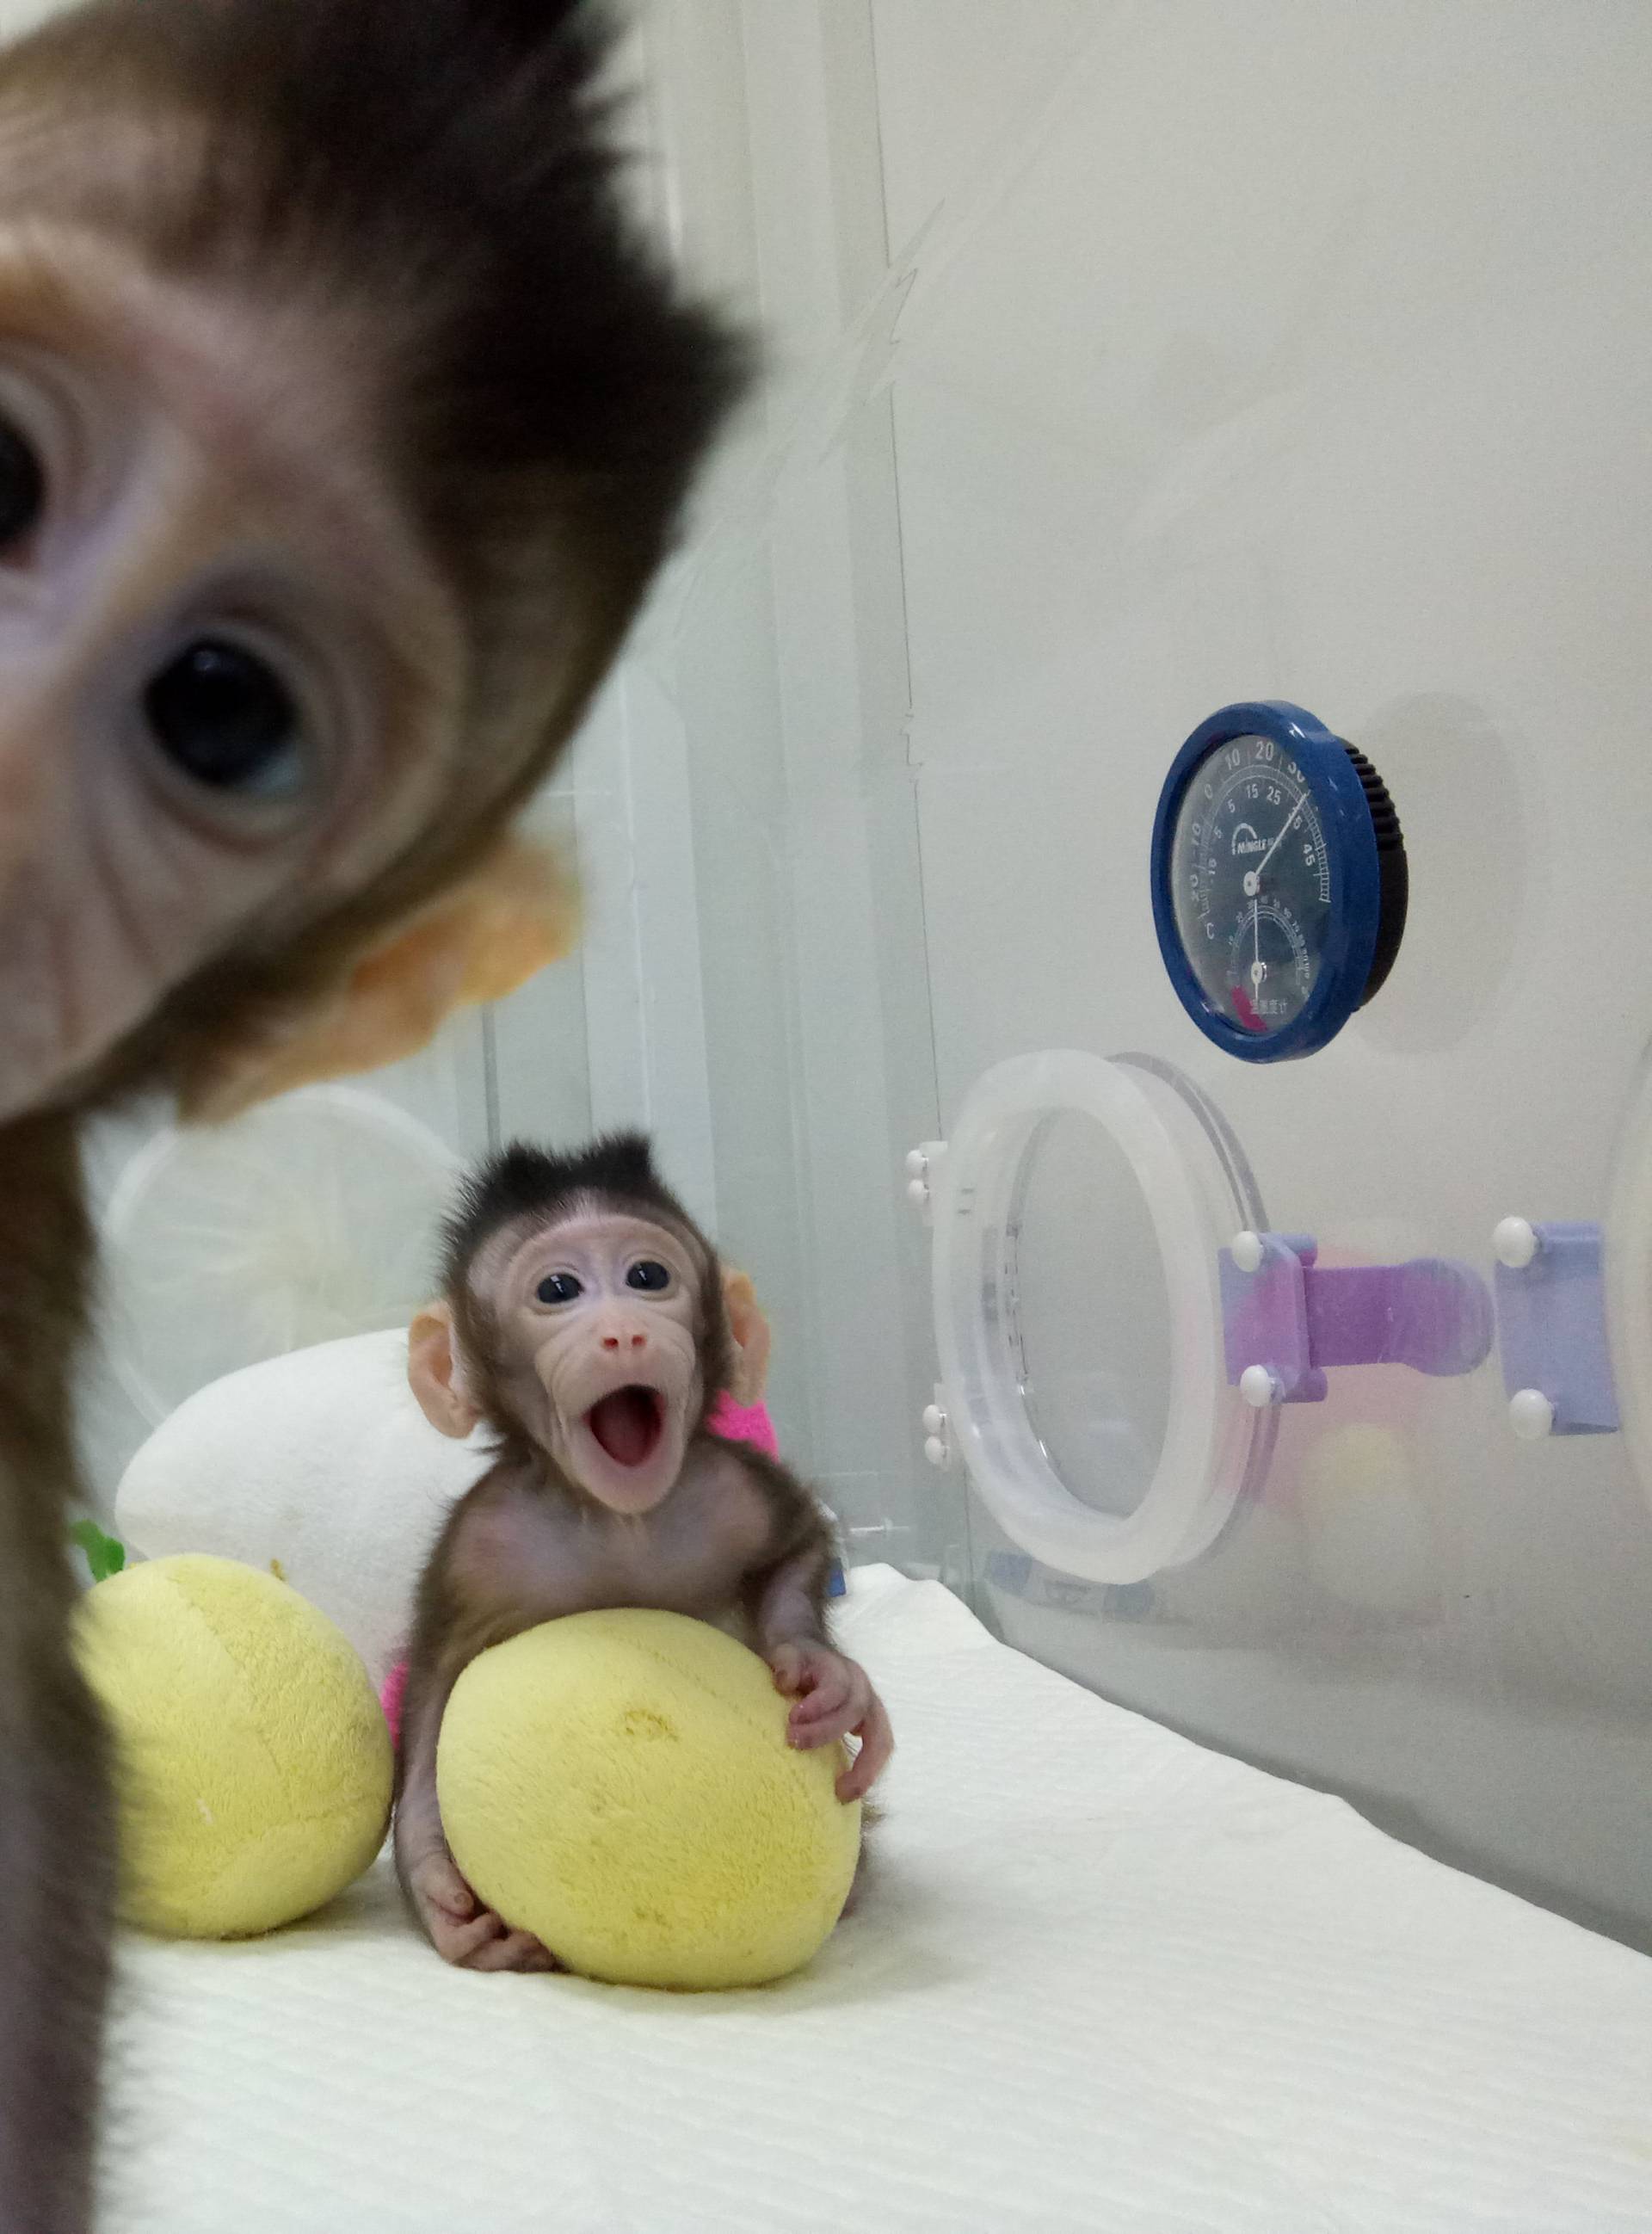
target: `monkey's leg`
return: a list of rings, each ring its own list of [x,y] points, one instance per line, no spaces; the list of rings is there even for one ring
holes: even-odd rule
[[[92,2222],[92,2171],[103,2010],[108,1982],[112,1873],[102,1734],[95,1708],[74,1670],[37,1630],[29,1639],[29,1663],[19,1664],[16,1630],[9,1629],[3,1667],[7,1732],[0,1754],[0,2226],[8,2234],[85,2234]]]
[[[83,2234],[90,2225],[93,2153],[113,1888],[113,1842],[104,1735],[97,1712],[69,1657],[67,1630],[75,1597],[64,1532],[74,1468],[68,1419],[69,1364],[81,1329],[89,1244],[72,1133],[62,1120],[33,1119],[0,1131],[0,2229],[6,2234]]]
[[[416,1648],[404,1697],[401,1758],[394,1820],[394,1849],[398,1878],[418,1924],[444,1960],[457,1966],[485,1970],[557,1970],[562,1966],[532,1934],[513,1929],[481,1903],[456,1866],[442,1826],[435,1778],[437,1735],[455,1675],[443,1672],[427,1677]]]

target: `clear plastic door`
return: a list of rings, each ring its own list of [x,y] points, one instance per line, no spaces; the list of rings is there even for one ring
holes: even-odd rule
[[[1276,1421],[1251,1411],[1225,1382],[1217,1257],[1237,1231],[1265,1224],[1254,1181],[1237,1142],[1212,1105],[1172,1068],[1151,1058],[1057,1051],[1003,1063],[983,1077],[968,1098],[934,1178],[935,1325],[950,1431],[979,1493],[1011,1538],[1043,1564],[1091,1580],[1126,1584],[1194,1558],[1211,1544],[1270,1453]]]

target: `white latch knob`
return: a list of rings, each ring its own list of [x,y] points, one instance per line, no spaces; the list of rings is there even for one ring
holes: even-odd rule
[[[926,1436],[936,1436],[941,1434],[945,1425],[945,1414],[938,1405],[932,1403],[924,1408],[922,1417],[922,1424]]]
[[[926,1439],[924,1447],[925,1458],[931,1466],[937,1468],[944,1467],[948,1461],[948,1446],[939,1435],[932,1435]]]
[[[1530,1266],[1538,1251],[1539,1239],[1531,1222],[1522,1218],[1512,1216],[1501,1220],[1493,1231],[1492,1245],[1499,1261],[1508,1269],[1520,1271]],[[1546,1428],[1537,1432],[1546,1433]]]
[[[1264,1247],[1260,1235],[1247,1229],[1236,1235],[1231,1245],[1231,1253],[1237,1270],[1248,1275],[1253,1274],[1260,1269],[1264,1255]]]
[[[932,1222],[937,1190],[940,1185],[947,1144],[944,1141],[928,1141],[909,1151],[904,1159],[904,1170],[908,1175],[905,1192],[926,1227]]]
[[[1510,1400],[1508,1408],[1510,1425],[1515,1434],[1523,1440],[1538,1440],[1548,1436],[1552,1430],[1555,1416],[1555,1405],[1541,1390],[1528,1388],[1518,1390]]]
[[[1265,1364],[1257,1363],[1246,1368],[1240,1377],[1239,1388],[1244,1400],[1254,1408],[1262,1409],[1281,1402],[1283,1392],[1283,1384],[1278,1375]]]

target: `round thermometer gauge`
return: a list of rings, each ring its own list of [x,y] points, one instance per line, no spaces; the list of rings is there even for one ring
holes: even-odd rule
[[[1255,1061],[1298,1058],[1323,1047],[1385,981],[1398,950],[1406,914],[1407,866],[1399,821],[1384,786],[1367,760],[1302,709],[1282,702],[1230,705],[1205,721],[1179,751],[1161,792],[1152,841],[1152,903],[1161,955],[1183,1007],[1206,1036],[1239,1058]]]

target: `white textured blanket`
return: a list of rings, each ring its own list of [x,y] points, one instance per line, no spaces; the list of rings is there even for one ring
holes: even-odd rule
[[[263,1943],[126,1948],[105,2224],[116,2234],[1413,2234],[1652,2229],[1652,1963],[1433,1863],[1377,1834],[1342,1806],[1202,1751],[999,1646],[942,1590],[872,1569],[855,1577],[844,1635],[884,1688],[902,1747],[886,1783],[881,1865],[861,1906],[806,1975],[762,1992],[675,1998],[551,1977],[475,1976],[446,1970],[402,1921],[384,1866],[323,1917]]]

